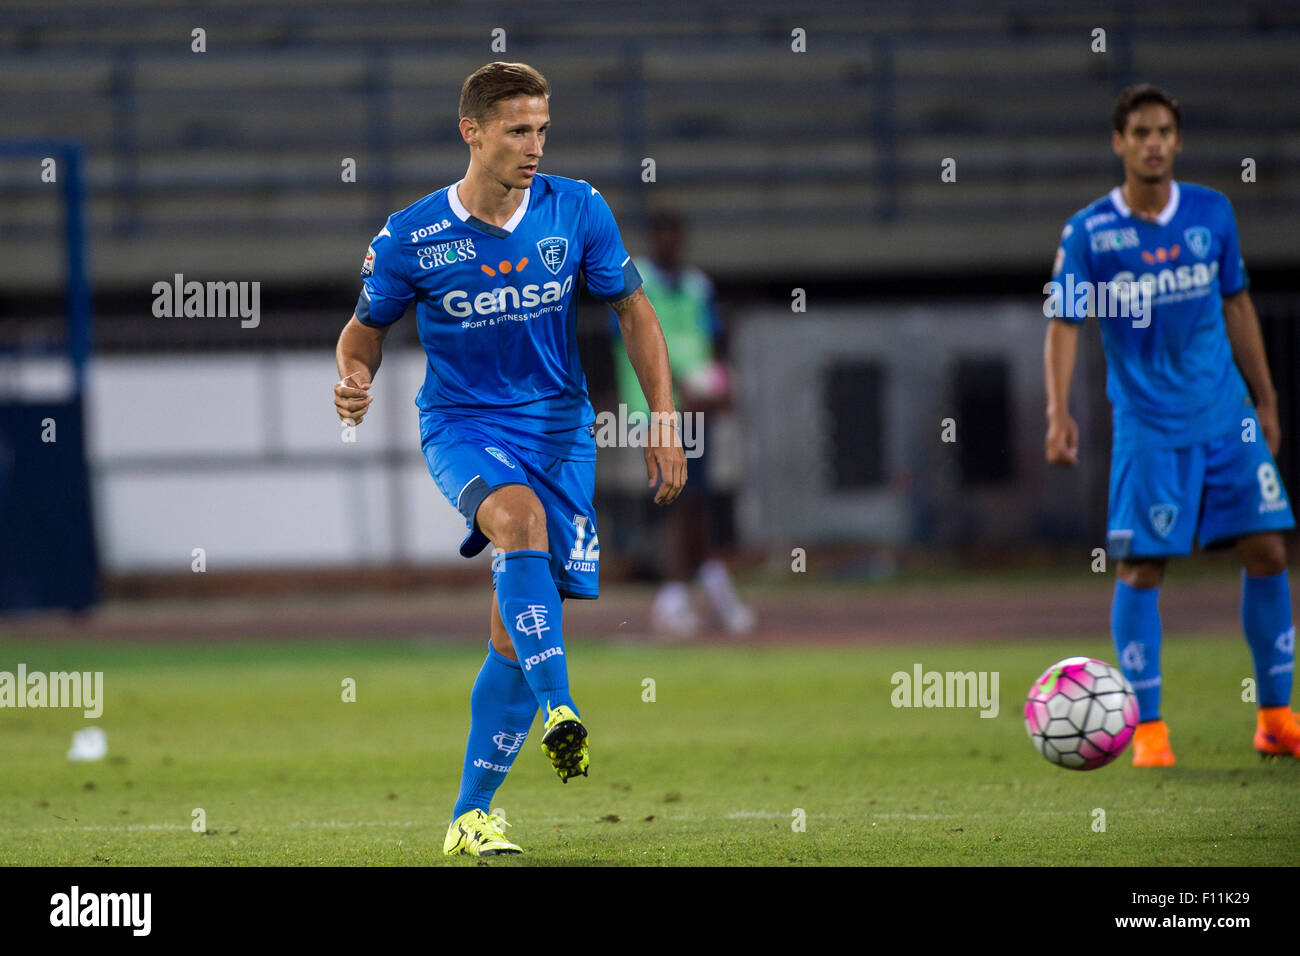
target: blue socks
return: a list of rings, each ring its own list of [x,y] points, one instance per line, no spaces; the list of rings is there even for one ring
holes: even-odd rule
[[[568,706],[578,713],[569,692],[561,623],[561,599],[550,571],[550,555],[544,551],[521,550],[496,554],[492,566],[498,609],[520,661],[510,661],[491,646],[471,692],[471,718],[460,791],[453,810],[453,819],[474,808],[490,813],[490,802],[506,776],[529,731],[538,708]]]
[[[1160,657],[1162,631],[1158,608],[1159,588],[1137,589],[1117,579],[1112,607],[1111,629],[1120,669],[1133,687],[1139,702],[1139,721],[1144,722],[1160,719],[1161,682]]]
[[[1253,657],[1258,688],[1258,706],[1263,707],[1285,706],[1290,704],[1294,663],[1294,628],[1292,622],[1288,575],[1285,570],[1279,574],[1266,577],[1250,577],[1243,572],[1241,615],[1244,632]]]
[[[504,657],[489,645],[488,654],[471,692],[471,722],[459,794],[453,810],[453,819],[472,809],[490,812],[490,801],[504,780],[528,733],[537,710],[536,700],[524,679],[520,665]]]
[[[1243,627],[1254,662],[1260,707],[1286,706],[1290,703],[1294,665],[1294,640],[1288,574],[1284,571],[1278,575],[1262,577],[1243,576],[1241,614]],[[1121,670],[1133,686],[1139,701],[1140,721],[1159,720],[1161,683],[1160,666],[1161,626],[1158,609],[1158,589],[1137,589],[1117,580],[1112,608],[1112,632]]]
[[[499,611],[523,669],[523,675],[545,717],[546,709],[566,705],[579,713],[570,695],[561,621],[561,600],[550,570],[550,554],[543,551],[520,550],[496,554],[493,561],[493,574]]]

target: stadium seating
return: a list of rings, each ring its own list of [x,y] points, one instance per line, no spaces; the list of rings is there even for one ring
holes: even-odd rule
[[[778,259],[786,268],[885,270],[918,260],[961,268],[979,268],[994,247],[1000,262],[1024,268],[1045,259],[1065,214],[1107,184],[1106,109],[1115,89],[1140,77],[1166,85],[1185,102],[1189,148],[1179,174],[1223,188],[1238,184],[1241,158],[1252,155],[1269,173],[1235,203],[1252,214],[1254,259],[1285,256],[1300,198],[1300,162],[1285,149],[1286,130],[1300,126],[1300,62],[1293,54],[1297,14],[1242,7],[1188,14],[1183,3],[1159,0],[1111,17],[1022,2],[828,5],[807,16],[766,0],[726,14],[678,0],[634,8],[602,7],[599,20],[577,15],[572,5],[533,4],[524,18],[505,5],[366,8],[278,1],[218,6],[200,15],[183,5],[10,5],[0,31],[8,137],[75,136],[89,146],[94,235],[114,239],[94,260],[98,283],[114,285],[155,277],[158,253],[182,239],[186,259],[306,279],[336,277],[388,213],[462,173],[465,156],[453,123],[459,84],[466,74],[491,58],[526,59],[544,70],[553,86],[554,131],[544,169],[597,182],[632,233],[655,201],[682,205],[709,231],[700,264],[733,275],[762,274]],[[3,198],[16,226],[0,239],[6,261],[30,264],[29,281],[57,285],[56,258],[38,247],[56,234],[36,183],[6,176]],[[490,28],[499,22],[507,31],[507,52],[492,54]],[[807,29],[807,54],[790,52],[790,29]],[[1090,52],[1091,29],[1108,28],[1107,53]],[[940,182],[940,161],[957,159],[958,183]],[[342,158],[358,160],[357,184],[340,181]],[[642,160],[657,162],[654,189],[641,188]],[[206,53],[190,52],[191,30],[206,30]]]

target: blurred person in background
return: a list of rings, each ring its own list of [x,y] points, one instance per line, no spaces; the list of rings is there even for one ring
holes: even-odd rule
[[[650,216],[650,259],[638,259],[645,291],[658,314],[671,358],[675,405],[683,414],[702,413],[705,427],[697,431],[702,452],[708,449],[704,436],[731,404],[731,377],[723,359],[723,335],[712,282],[700,269],[685,263],[686,229],[681,214],[665,209]],[[756,623],[754,613],[737,595],[725,562],[717,555],[710,512],[719,505],[708,478],[707,456],[694,459],[691,480],[666,519],[662,584],[650,611],[653,632],[668,638],[691,638],[702,625],[691,598],[689,583],[695,578],[721,625],[732,634],[748,633]],[[642,389],[629,358],[616,321],[611,317],[614,358],[620,402],[626,405],[629,417],[635,412],[648,413]]]

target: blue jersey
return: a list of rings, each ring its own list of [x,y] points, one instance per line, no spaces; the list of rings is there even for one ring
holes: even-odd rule
[[[1138,322],[1129,317],[1102,317],[1100,321],[1107,364],[1107,394],[1113,405],[1116,442],[1139,442],[1166,447],[1181,447],[1214,438],[1240,426],[1249,394],[1234,361],[1225,326],[1222,300],[1249,287],[1239,248],[1237,229],[1230,202],[1223,194],[1202,186],[1172,182],[1168,204],[1154,223],[1133,216],[1118,187],[1071,217],[1064,228],[1052,276],[1068,290],[1067,277],[1077,289],[1109,282],[1147,284],[1151,289],[1150,314]],[[1086,317],[1065,305],[1064,321],[1081,322]]]
[[[362,268],[363,288],[357,308],[357,319],[371,327],[391,326],[416,300],[418,334],[428,356],[426,375],[416,405],[431,415],[490,424],[517,446],[571,460],[593,460],[596,454],[590,428],[595,420],[577,350],[576,325],[577,284],[581,273],[594,297],[607,302],[623,298],[641,286],[641,279],[623,245],[610,208],[602,196],[586,181],[536,174],[515,214],[503,228],[478,220],[465,209],[453,184],[392,215],[372,242]]]

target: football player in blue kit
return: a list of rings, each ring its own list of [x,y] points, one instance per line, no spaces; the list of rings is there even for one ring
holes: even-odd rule
[[[1161,712],[1161,626],[1157,600],[1168,557],[1189,554],[1195,538],[1203,548],[1235,546],[1244,567],[1241,618],[1256,673],[1259,709],[1253,746],[1265,756],[1300,756],[1300,726],[1291,710],[1294,630],[1282,531],[1294,528],[1294,518],[1273,457],[1281,439],[1276,399],[1229,200],[1219,191],[1173,180],[1173,161],[1182,146],[1180,106],[1168,93],[1146,84],[1124,89],[1114,106],[1112,144],[1125,169],[1125,182],[1071,217],[1065,225],[1048,292],[1045,367],[1047,391],[1046,458],[1053,464],[1073,466],[1078,463],[1078,429],[1067,408],[1079,326],[1089,314],[1098,315],[1107,365],[1107,394],[1114,408],[1107,550],[1119,562],[1110,623],[1119,664],[1138,695],[1141,722],[1134,739],[1134,766],[1170,766],[1175,760]]]
[[[590,183],[538,172],[549,124],[549,85],[527,64],[494,62],[468,76],[461,91],[458,128],[471,156],[465,177],[390,216],[366,252],[357,309],[339,339],[335,406],[341,419],[360,424],[372,400],[371,388],[388,328],[415,302],[419,338],[428,356],[425,381],[417,396],[424,456],[437,486],[464,517],[469,531],[458,550],[470,558],[492,543],[494,584],[488,653],[470,694],[471,721],[459,793],[443,848],[447,854],[491,855],[522,852],[503,835],[504,819],[488,809],[541,708],[543,718],[542,748],[562,781],[588,772],[588,732],[570,692],[561,611],[562,599],[598,597],[599,539],[592,501],[595,466],[594,416],[576,346],[577,294],[580,276],[591,293],[614,310],[654,418],[645,451],[648,484],[658,505],[671,504],[686,483],[686,464],[672,395],[670,365],[662,331],[606,201]]]

